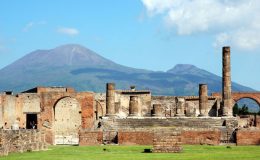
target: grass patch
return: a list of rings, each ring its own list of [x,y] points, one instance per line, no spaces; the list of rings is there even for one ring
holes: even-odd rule
[[[252,160],[260,160],[260,146],[232,146],[231,148],[224,146],[214,146],[198,145],[194,146],[186,145],[185,144],[183,153],[143,153],[145,149],[153,148],[150,146],[79,146],[51,146],[48,151],[33,152],[23,153],[13,153],[8,156],[4,157],[0,157],[0,160],[90,160],[98,160],[102,159],[109,160],[132,160],[130,159],[139,160],[164,160],[168,159],[181,160],[187,159],[198,160],[210,159],[215,160],[224,160],[222,159],[237,160],[243,159]]]

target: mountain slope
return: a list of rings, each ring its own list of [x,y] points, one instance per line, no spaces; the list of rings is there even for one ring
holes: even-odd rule
[[[65,45],[49,50],[38,50],[28,54],[15,62],[0,70],[0,90],[13,90],[17,92],[25,90],[37,86],[70,86],[80,91],[88,90],[98,92],[105,92],[105,83],[110,82],[115,82],[117,88],[126,89],[131,85],[136,85],[138,89],[148,89],[152,90],[153,94],[168,95],[197,95],[199,83],[208,83],[209,92],[217,92],[221,90],[221,77],[191,65],[177,65],[172,69],[165,72],[157,72],[132,68],[120,65],[113,62],[82,46],[73,44]],[[252,89],[233,83],[232,88],[237,91],[251,91]]]

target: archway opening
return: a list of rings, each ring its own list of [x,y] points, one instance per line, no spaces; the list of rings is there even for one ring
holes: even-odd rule
[[[54,128],[55,140],[55,144],[62,144],[77,145],[79,142],[79,137],[78,133],[81,126],[81,108],[77,100],[73,98],[70,97],[66,97],[59,100],[54,107]]]
[[[233,107],[233,113],[234,117],[236,115],[254,115],[259,114],[260,116],[260,107],[256,100],[255,100],[251,98],[242,98],[238,100]]]

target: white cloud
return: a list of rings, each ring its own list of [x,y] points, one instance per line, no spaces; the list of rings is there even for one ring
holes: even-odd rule
[[[32,27],[40,25],[44,25],[48,22],[44,21],[32,22],[34,21],[27,23],[23,29],[23,32],[28,32]]]
[[[243,49],[250,50],[260,48],[260,0],[142,0],[143,3],[147,10],[148,14],[152,17],[156,15],[161,15],[167,27],[174,30],[177,34],[182,35],[187,35],[204,32],[216,34],[216,40],[214,45],[220,45],[229,44],[237,47]]]
[[[57,30],[59,33],[71,36],[74,36],[79,34],[79,31],[77,29],[73,28],[62,27]]]

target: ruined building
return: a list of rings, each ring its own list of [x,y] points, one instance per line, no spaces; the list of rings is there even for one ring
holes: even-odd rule
[[[106,86],[106,93],[80,92],[76,92],[73,88],[55,87],[37,87],[15,95],[10,92],[2,92],[0,95],[0,123],[1,131],[6,130],[10,130],[37,129],[45,132],[45,141],[50,144],[66,144],[95,145],[105,143],[132,144],[153,144],[155,132],[165,130],[175,130],[183,144],[212,144],[216,145],[222,143],[253,144],[260,144],[260,126],[260,118],[255,116],[253,124],[249,124],[249,120],[237,117],[233,117],[232,108],[235,102],[242,98],[251,98],[255,100],[260,104],[260,93],[232,93],[231,88],[231,78],[230,47],[223,47],[223,71],[222,94],[216,92],[208,96],[207,84],[199,84],[199,96],[153,96],[150,90],[138,90],[133,86],[128,90],[120,90],[116,89],[116,84],[110,82]],[[255,129],[242,129],[250,126]],[[157,132],[162,134],[165,132]]]

